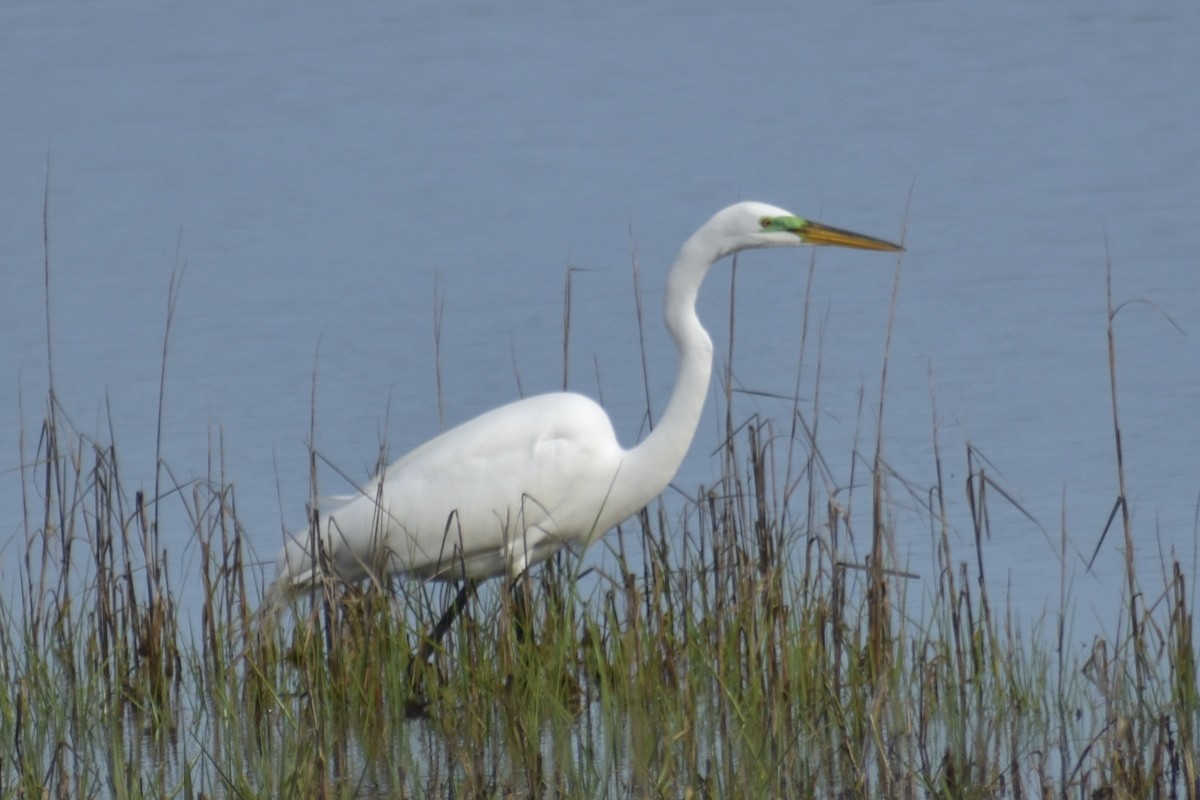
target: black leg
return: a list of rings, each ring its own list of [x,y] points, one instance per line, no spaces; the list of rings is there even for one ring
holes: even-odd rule
[[[446,634],[455,620],[475,594],[479,583],[473,579],[465,579],[454,600],[441,617],[426,641],[431,647],[437,645]]]
[[[410,665],[410,675],[415,664],[428,661],[434,650],[448,632],[454,621],[467,605],[476,592],[479,583],[473,579],[465,579],[453,601],[443,614],[429,634],[423,637],[417,653]]]
[[[428,702],[424,695],[421,674],[417,669],[428,662],[434,650],[449,630],[454,621],[467,605],[477,590],[478,582],[472,579],[466,579],[454,599],[429,634],[422,637],[420,645],[408,665],[407,676],[411,694],[406,705],[406,715],[413,718],[427,716]]]
[[[524,643],[527,633],[532,643],[531,616],[531,589],[529,576],[527,571],[516,578],[510,585],[510,594],[513,613],[512,617],[513,627],[517,642]]]

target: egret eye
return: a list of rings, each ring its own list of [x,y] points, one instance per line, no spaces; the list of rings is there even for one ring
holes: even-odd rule
[[[767,229],[771,228],[773,221],[770,217],[764,217],[760,219],[760,225],[763,229]]]

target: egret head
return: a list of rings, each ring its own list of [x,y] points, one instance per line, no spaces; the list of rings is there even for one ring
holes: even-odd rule
[[[883,240],[832,227],[797,216],[781,208],[758,202],[747,201],[733,205],[717,213],[705,228],[710,230],[720,250],[726,254],[750,248],[815,245],[831,245],[879,251],[902,251],[903,247]]]

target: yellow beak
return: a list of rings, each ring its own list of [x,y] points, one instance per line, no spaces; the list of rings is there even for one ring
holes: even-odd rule
[[[804,224],[793,231],[809,244],[818,245],[831,245],[869,250],[894,252],[903,251],[904,247],[887,241],[841,229],[806,220]]]

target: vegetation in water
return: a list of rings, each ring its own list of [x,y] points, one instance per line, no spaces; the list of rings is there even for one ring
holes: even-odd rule
[[[727,402],[721,481],[676,506],[653,505],[605,539],[616,569],[575,574],[577,561],[564,555],[508,586],[492,580],[441,642],[426,640],[455,588],[402,581],[353,588],[330,584],[276,612],[262,610],[263,590],[217,453],[210,479],[175,485],[163,469],[154,497],[126,490],[115,444],[71,428],[50,390],[41,430],[22,444],[25,520],[18,583],[0,610],[0,796],[38,798],[387,797],[1196,798],[1199,709],[1192,564],[1171,562],[1160,584],[1147,588],[1133,568],[1136,536],[1121,493],[1113,515],[1128,560],[1123,613],[1082,664],[1069,655],[1070,588],[1063,579],[1061,615],[1031,630],[992,602],[984,558],[955,555],[944,501],[952,493],[935,458],[929,490],[917,490],[890,471],[879,450],[854,453],[855,475],[832,475],[817,443],[815,401],[782,420],[735,419]],[[197,543],[203,595],[196,610],[180,608],[156,519],[160,505],[183,502]],[[893,561],[893,511],[901,503],[919,508],[939,543],[936,570],[917,583]],[[973,451],[966,489],[976,547],[989,532],[989,505],[1011,502]],[[1115,363],[1111,358],[1117,472],[1123,475]]]

